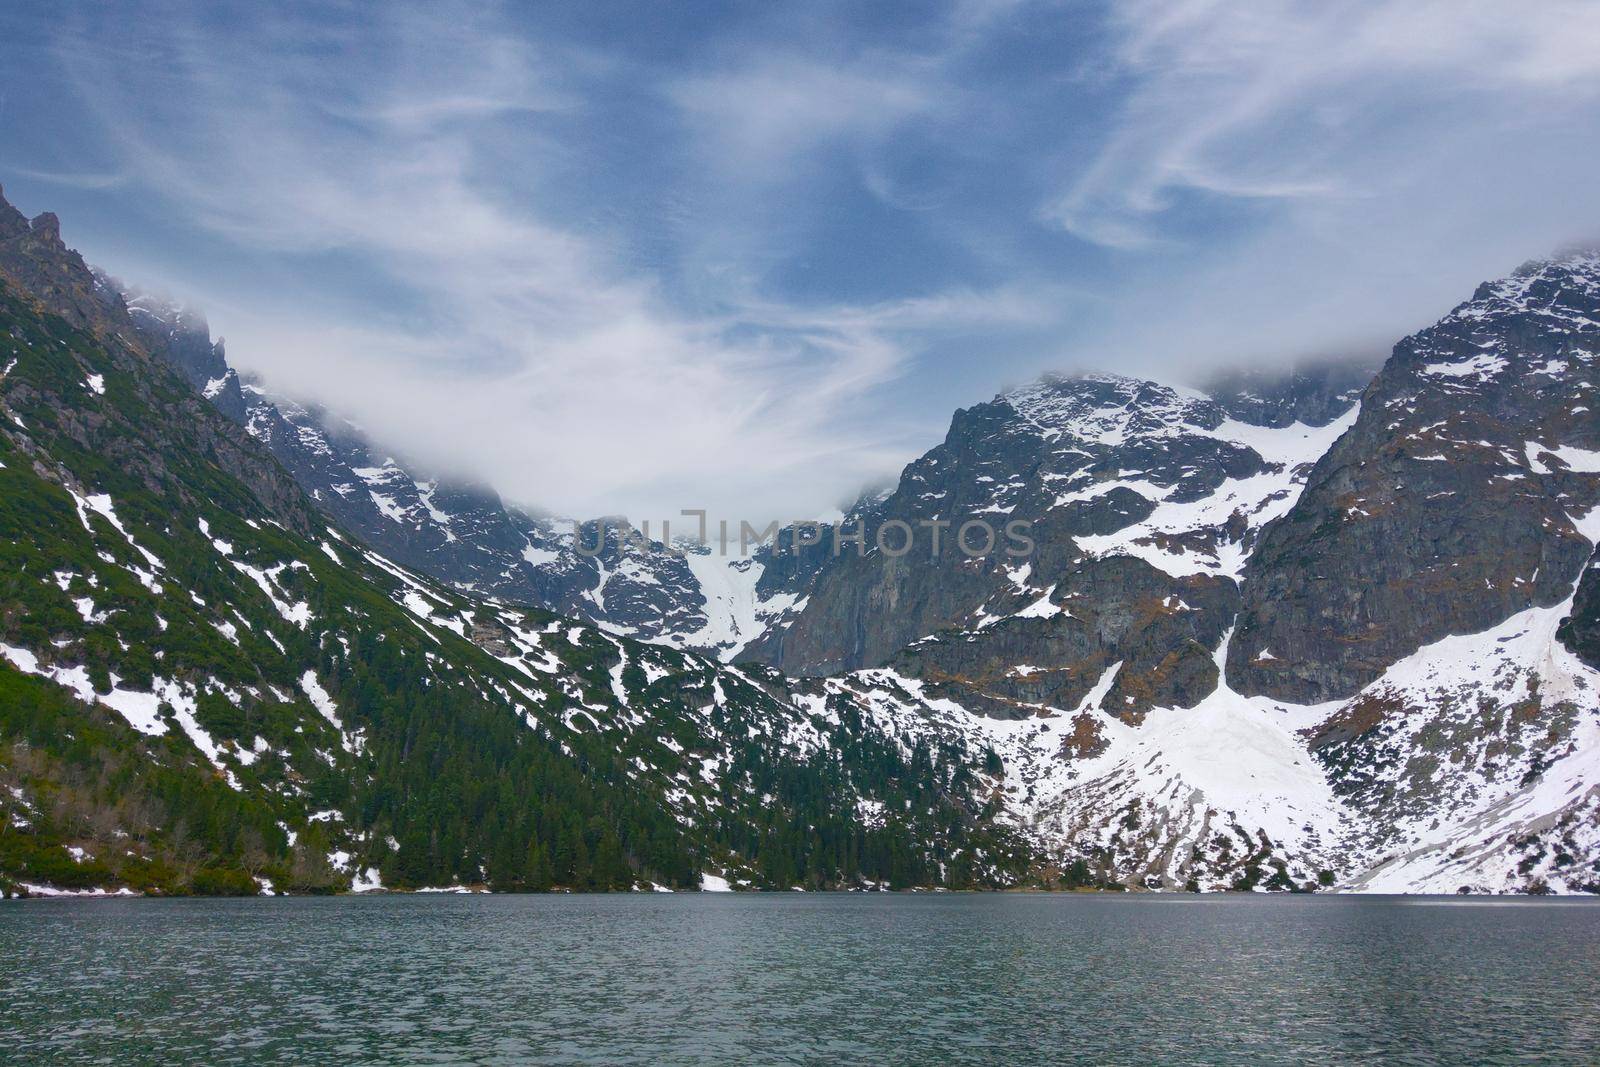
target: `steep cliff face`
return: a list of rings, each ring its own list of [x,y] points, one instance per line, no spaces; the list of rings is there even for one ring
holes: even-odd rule
[[[1404,340],[1362,397],[1360,418],[1317,464],[1298,503],[1264,535],[1245,571],[1245,603],[1228,661],[1228,677],[1241,691],[1306,702],[1348,697],[1415,650],[1449,635],[1481,632],[1526,609],[1554,607],[1568,600],[1592,551],[1594,512],[1600,498],[1600,257],[1587,251],[1527,265],[1505,280],[1486,284],[1439,323]]]
[[[1576,589],[1570,615],[1563,622],[1559,635],[1565,645],[1591,667],[1600,669],[1600,548],[1592,556]]]
[[[0,196],[0,278],[18,299],[24,300],[95,338],[113,365],[141,382],[147,379],[152,353],[143,334],[136,328],[120,295],[99,282],[78,253],[63,245],[54,215],[41,215],[31,223]],[[140,398],[153,413],[184,436],[187,448],[206,457],[228,475],[241,481],[287,528],[301,532],[312,529],[315,511],[307,505],[297,485],[279,466],[263,455],[243,430],[213,416],[209,402],[190,390],[148,392]],[[62,430],[86,448],[95,442],[104,418],[95,412],[67,409],[62,412]],[[124,438],[113,434],[96,446],[106,462],[134,462],[133,446]],[[13,403],[27,403],[33,387],[20,377],[11,383]]]

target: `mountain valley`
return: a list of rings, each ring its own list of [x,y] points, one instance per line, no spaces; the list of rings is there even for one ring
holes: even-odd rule
[[[614,523],[551,518],[507,504],[491,489],[439,479],[333,414],[239,377],[203,318],[92,270],[63,243],[53,215],[28,219],[0,200],[0,549],[9,554],[0,599],[0,888],[8,892],[257,893],[486,886],[497,890],[912,887],[1346,890],[1373,892],[1600,892],[1600,255],[1582,250],[1527,264],[1398,344],[1381,367],[1355,358],[1222,376],[1200,390],[1104,374],[1051,376],[955,413],[947,437],[799,549],[792,528],[740,558],[704,546],[628,540]],[[887,552],[870,533],[892,523],[915,532],[975,519],[1026,524],[1029,553]],[[831,551],[837,528],[868,532],[859,550]]]

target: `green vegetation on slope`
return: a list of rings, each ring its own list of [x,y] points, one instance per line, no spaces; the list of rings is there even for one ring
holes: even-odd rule
[[[271,459],[168,370],[114,336],[95,338],[0,287],[0,644],[0,876],[9,884],[116,887],[159,892],[252,892],[261,880],[281,891],[324,892],[376,874],[389,886],[485,883],[499,889],[694,887],[703,871],[727,871],[751,886],[1013,884],[1030,861],[1011,833],[996,824],[980,753],[899,742],[842,709],[803,714],[779,677],[613,638],[539,612],[476,602],[406,574],[330,529]]]

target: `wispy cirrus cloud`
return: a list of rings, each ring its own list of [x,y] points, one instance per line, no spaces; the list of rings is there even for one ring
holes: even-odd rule
[[[1176,4],[1130,0],[1109,9],[1115,45],[1107,66],[1134,81],[1113,134],[1044,215],[1084,239],[1119,248],[1139,248],[1164,239],[1164,218],[1187,191],[1248,199],[1316,202],[1391,194],[1396,177],[1426,180],[1433,189],[1448,191],[1456,183],[1413,167],[1396,176],[1393,157],[1425,155],[1438,141],[1477,136],[1488,152],[1510,118],[1525,120],[1530,108],[1587,115],[1600,86],[1600,16],[1583,1],[1514,6],[1485,0],[1320,3],[1288,0],[1246,5],[1200,0]]]
[[[879,476],[907,453],[906,424],[870,416],[871,393],[903,372],[917,333],[940,321],[997,322],[1035,319],[1041,312],[1017,286],[991,301],[972,290],[857,306],[795,306],[731,284],[705,305],[685,310],[666,298],[655,275],[628,260],[623,240],[588,217],[566,220],[546,179],[570,150],[552,119],[582,114],[588,58],[534,45],[471,8],[407,9],[377,27],[352,59],[328,62],[349,40],[337,24],[307,35],[294,18],[259,10],[244,31],[210,29],[198,18],[164,22],[146,35],[112,40],[82,27],[61,43],[62,60],[99,116],[127,173],[210,232],[247,249],[294,257],[335,257],[380,280],[391,297],[344,308],[295,291],[210,292],[202,278],[158,278],[197,295],[229,337],[231,355],[292,394],[316,398],[368,427],[380,440],[427,463],[484,478],[514,498],[574,513],[674,514],[680,506],[709,506],[752,518],[829,507],[842,489]],[[742,98],[772,102],[778,113],[770,124],[679,85],[678,104],[713,111],[740,160],[805,149],[807,141],[859,123],[869,99],[893,111],[919,107],[916,90],[797,68],[755,76]]]
[[[127,174],[119,172],[87,172],[47,171],[24,167],[12,168],[12,173],[24,178],[36,180],[47,185],[88,190],[100,190],[113,189],[126,183],[130,179]]]
[[[780,54],[760,57],[756,62],[687,77],[667,85],[666,92],[708,144],[707,158],[739,171],[761,173],[802,163],[825,142],[867,142],[890,134],[899,122],[923,114],[940,103],[939,82],[903,57],[873,57],[846,62],[825,62],[812,57]]]
[[[1098,75],[1123,86],[1120,104],[1095,150],[1067,172],[1042,207],[1041,219],[1138,267],[1139,281],[1085,340],[1106,357],[1161,373],[1179,352],[1192,365],[1386,348],[1465,298],[1475,284],[1575,239],[1600,233],[1600,187],[1585,178],[1600,162],[1600,7],[1563,0],[1537,5],[1419,0],[1312,3],[1290,0],[1244,5],[1198,0],[1173,5],[1132,0],[1108,8],[1107,53]]]

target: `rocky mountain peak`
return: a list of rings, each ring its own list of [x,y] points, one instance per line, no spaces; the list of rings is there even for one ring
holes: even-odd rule
[[[1448,318],[1471,321],[1512,314],[1533,314],[1549,316],[1578,325],[1600,325],[1600,247],[1572,247],[1547,259],[1527,261],[1505,278],[1481,283],[1470,300],[1454,309]]]
[[[4,196],[3,188],[0,188],[0,240],[8,240],[29,232],[31,228],[26,216],[7,201]]]
[[[72,324],[108,337],[127,325],[121,304],[107,296],[80,254],[63,244],[58,217],[46,211],[29,220],[0,196],[0,277]],[[124,337],[120,343],[128,343],[130,338]]]
[[[48,244],[62,245],[59,219],[53,212],[43,212],[30,221],[31,232],[40,240]]]
[[[1262,418],[1241,401],[1240,419],[1214,397],[1186,388],[1114,374],[1049,375],[956,414],[944,442],[906,467],[897,489],[869,515],[871,526],[897,521],[919,529],[933,522],[1025,523],[1034,548],[1025,558],[968,559],[956,552],[930,554],[927,543],[899,559],[877,550],[828,557],[800,589],[802,609],[751,647],[747,655],[794,673],[819,674],[884,664],[927,681],[930,691],[1001,717],[1030,716],[1042,708],[1076,708],[1104,680],[1097,700],[1114,715],[1136,718],[1151,706],[1194,706],[1217,682],[1214,651],[1237,611],[1237,576],[1260,528],[1289,508],[1310,465],[1349,422],[1339,418],[1311,426],[1281,415],[1296,412],[1294,397],[1317,395],[1316,413],[1353,408],[1356,390],[1330,374],[1287,386],[1265,372],[1255,378]]]
[[[1186,426],[1210,431],[1218,427],[1225,414],[1208,396],[1147,380],[1106,373],[1081,373],[1067,376],[1047,374],[1031,384],[1001,395],[996,401],[1010,406],[1023,420],[1048,439],[1073,438],[1108,445],[1122,444],[1132,435],[1175,432]]]

